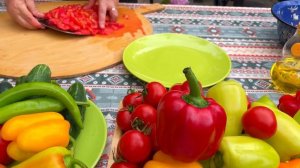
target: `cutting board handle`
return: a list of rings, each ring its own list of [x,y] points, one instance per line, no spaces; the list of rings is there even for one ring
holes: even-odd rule
[[[135,11],[140,12],[138,13],[144,14],[156,12],[166,9],[165,8],[162,4],[156,3],[152,3],[154,4],[149,4],[137,7],[136,9],[135,7]]]

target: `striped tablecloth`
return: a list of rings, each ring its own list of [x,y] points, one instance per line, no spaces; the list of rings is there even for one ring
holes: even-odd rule
[[[224,49],[230,55],[232,62],[232,68],[228,79],[234,79],[242,83],[248,94],[254,99],[259,97],[264,94],[269,94],[273,100],[278,100],[280,94],[272,88],[269,72],[272,64],[281,58],[281,54],[282,46],[278,43],[278,39],[276,25],[276,20],[272,15],[269,8],[222,7],[166,5],[166,9],[162,12],[147,14],[146,16],[154,26],[154,33],[159,33],[172,32],[189,34],[204,38],[215,43]],[[99,159],[98,168],[107,168],[108,153],[111,149],[111,140],[114,134],[115,122],[115,118],[119,103],[130,87],[141,89],[142,82],[129,73],[122,63],[110,68],[96,73],[69,79],[59,79],[58,82],[63,86],[67,87],[72,83],[76,81],[82,82],[89,91],[89,95],[93,101],[97,104],[105,116],[108,127],[108,137],[106,147],[104,153]],[[14,79],[0,78],[0,81],[5,80],[14,83]],[[125,4],[131,7],[134,7],[139,4]]]

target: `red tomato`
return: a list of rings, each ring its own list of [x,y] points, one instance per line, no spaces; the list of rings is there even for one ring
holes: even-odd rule
[[[143,103],[143,96],[141,92],[133,92],[135,91],[131,92],[129,91],[130,93],[125,96],[122,101],[123,108],[124,107],[132,106],[135,107],[138,105]]]
[[[157,108],[157,106],[160,100],[167,92],[167,90],[161,83],[157,82],[151,82],[146,85],[144,90],[143,93],[144,102],[151,105],[155,108]]]
[[[111,166],[110,168],[138,168],[138,166],[134,164],[126,162],[114,162]]]
[[[140,92],[131,92],[125,96],[122,101],[123,107],[127,107],[129,106],[136,107],[138,105],[143,103],[143,94]]]
[[[147,136],[140,132],[136,130],[129,130],[122,135],[118,143],[118,152],[122,158],[131,163],[138,164],[136,163],[141,163],[147,160],[149,157],[151,153],[152,148],[151,147],[151,142],[149,136]]]
[[[279,98],[279,104],[277,105],[278,109],[279,109],[284,112],[291,116],[292,118],[295,115],[300,108],[300,102],[298,101],[297,100],[297,94],[296,96],[288,95],[284,95]]]
[[[261,106],[257,106],[252,108],[248,110],[243,114],[242,121],[243,127],[246,133],[247,133],[251,136],[262,139],[266,139],[269,138],[275,134],[277,127],[277,121],[273,111],[266,107]]]
[[[123,108],[119,110],[116,117],[116,121],[119,128],[124,132],[129,130],[132,129],[131,124],[131,113],[128,108]]]
[[[156,124],[157,112],[157,110],[155,108],[148,104],[140,104],[134,109],[131,115],[131,122],[137,122],[134,120],[138,119],[144,123],[142,125],[138,124],[138,126],[142,126],[138,128],[143,129],[144,125],[149,125]],[[132,124],[135,125],[135,123]]]
[[[0,164],[7,165],[13,161],[8,155],[6,151],[7,149],[7,147],[10,142],[5,140],[3,140],[0,136]],[[2,126],[1,124],[0,129],[1,131]]]

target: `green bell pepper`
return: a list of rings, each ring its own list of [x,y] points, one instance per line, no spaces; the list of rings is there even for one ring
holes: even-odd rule
[[[248,102],[246,93],[241,84],[238,82],[234,80],[226,80],[228,81],[223,81],[210,88],[207,93],[207,97],[212,98],[220,105],[224,108],[225,111],[227,116],[227,120],[225,132],[224,136],[228,136],[239,135],[242,133],[242,129],[243,129],[241,120],[242,116],[247,110],[247,106]]]
[[[269,99],[264,99],[264,101],[259,100],[252,102],[251,107],[259,106],[263,106],[267,107],[273,111],[276,117],[277,121],[277,128],[276,132],[271,138],[267,139],[266,138],[266,142],[270,144],[277,152],[279,154],[281,162],[282,161],[287,161],[294,157],[298,155],[300,155],[300,126],[292,117],[281,111],[273,105],[273,101],[268,98]]]
[[[204,163],[204,168],[254,168],[252,167],[259,168],[278,168],[280,161],[278,153],[267,143],[260,139],[255,138],[246,136],[225,136],[222,140],[219,150],[219,152],[214,155],[214,157]]]

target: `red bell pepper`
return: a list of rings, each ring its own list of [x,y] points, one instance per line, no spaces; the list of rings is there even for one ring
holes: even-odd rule
[[[190,93],[190,89],[188,81],[183,82],[182,84],[180,83],[178,83],[174,85],[169,89],[171,90],[179,90],[183,91],[187,93]],[[200,91],[202,96],[204,96],[204,92],[203,92],[201,83],[199,81],[198,83],[200,87]]]
[[[300,108],[300,102],[299,95],[300,97],[300,92],[299,90],[295,96],[289,95],[282,95],[279,99],[279,104],[277,105],[278,109],[279,109],[284,112],[286,113],[292,117],[295,115]]]
[[[189,94],[184,91],[174,90],[169,91],[161,100],[158,106],[157,137],[157,141],[159,148],[165,153],[180,161],[189,162],[207,159],[214,155],[218,149],[219,145],[224,134],[226,123],[226,114],[223,108],[212,99],[210,98],[203,98],[201,95],[201,89],[195,76],[190,68],[185,68],[183,71],[189,83],[190,88],[190,92]]]

